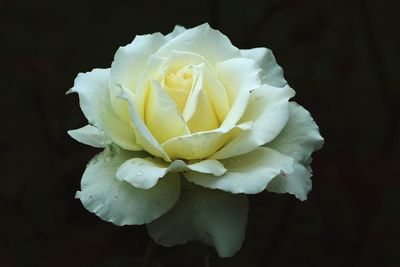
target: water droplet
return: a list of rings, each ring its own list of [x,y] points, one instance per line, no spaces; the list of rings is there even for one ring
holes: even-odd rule
[[[140,171],[139,171],[135,174],[138,176],[140,176],[144,174]]]

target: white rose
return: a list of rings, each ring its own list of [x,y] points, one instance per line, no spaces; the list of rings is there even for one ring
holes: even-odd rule
[[[79,94],[81,108],[89,122],[88,126],[68,132],[72,137],[81,142],[96,147],[105,147],[104,151],[90,161],[82,178],[81,189],[76,195],[87,209],[100,217],[117,225],[146,224],[150,234],[157,243],[166,246],[185,243],[189,240],[199,240],[216,247],[220,256],[231,256],[239,249],[244,238],[244,231],[247,219],[248,202],[245,194],[255,194],[266,190],[279,193],[291,193],[301,200],[305,200],[311,188],[311,170],[309,165],[311,153],[322,146],[323,140],[314,121],[306,110],[297,104],[288,100],[295,94],[285,81],[282,70],[277,64],[271,51],[265,48],[241,50],[232,45],[228,38],[218,31],[211,29],[207,23],[191,29],[177,26],[173,32],[165,36],[159,33],[137,36],[131,44],[119,48],[110,69],[95,69],[89,73],[79,74],[71,91]]]

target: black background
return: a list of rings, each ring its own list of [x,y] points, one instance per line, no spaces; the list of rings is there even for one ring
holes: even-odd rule
[[[285,77],[298,94],[294,99],[309,110],[319,125],[326,142],[322,150],[314,154],[313,190],[307,202],[300,202],[291,196],[265,193],[249,197],[251,205],[245,241],[241,251],[230,259],[221,259],[206,246],[197,243],[169,248],[156,247],[149,266],[400,266],[400,209],[399,164],[400,140],[398,103],[399,95],[399,1],[307,0],[235,1],[231,0],[153,1],[81,1],[76,0],[54,1],[0,0],[0,113],[1,117],[0,144],[1,153],[0,198],[0,266],[140,266],[149,240],[144,226],[118,227],[103,221],[86,211],[74,196],[79,187],[81,175],[89,159],[100,151],[75,142],[65,134],[67,130],[85,125],[86,121],[80,110],[77,95],[65,95],[78,72],[85,72],[97,67],[109,68],[117,48],[132,41],[135,35],[157,32],[169,33],[176,24],[192,27],[207,21],[228,36],[235,45],[241,48],[264,47],[271,48],[285,72]]]

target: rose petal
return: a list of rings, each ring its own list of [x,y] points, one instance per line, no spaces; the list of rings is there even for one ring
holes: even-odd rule
[[[153,81],[148,94],[146,105],[145,119],[147,127],[160,144],[172,138],[183,135],[186,135],[190,133],[189,129],[184,119],[180,113],[175,103],[167,93],[163,90],[158,82]]]
[[[155,34],[141,35],[137,35],[131,43],[118,49],[115,55],[111,67],[110,74],[111,101],[114,108],[119,115],[129,124],[130,117],[127,103],[118,97],[120,90],[120,86],[135,92],[137,84],[142,74],[147,67],[150,56],[155,53],[156,50],[165,43],[167,39],[161,33],[153,33]]]
[[[175,207],[169,212],[158,219],[147,225],[149,233],[156,243],[168,247],[185,243],[189,241],[201,241],[207,244],[214,246],[221,257],[229,257],[234,255],[240,248],[245,236],[245,228],[247,221],[248,205],[248,201],[245,195],[234,195],[219,191],[202,189],[202,191],[198,190],[191,190],[183,191],[180,199]]]
[[[119,85],[134,92],[140,76],[146,68],[150,55],[154,54],[166,41],[166,39],[161,33],[153,33],[155,34],[143,35],[137,35],[131,43],[118,49],[114,57],[114,60],[111,67],[111,80],[112,88],[114,92],[114,96],[116,96],[120,93]]]
[[[160,157],[167,161],[170,161],[170,157],[166,154],[164,150],[158,142],[153,135],[148,129],[141,118],[139,116],[135,109],[133,102],[133,97],[132,92],[124,88],[121,88],[121,92],[119,97],[126,100],[129,105],[129,109],[136,136],[137,141],[146,151],[155,156]]]
[[[183,51],[196,53],[202,55],[213,64],[231,58],[240,56],[240,50],[233,46],[229,39],[219,31],[211,29],[209,25],[206,23],[190,29],[188,29],[170,40],[159,49],[155,55],[167,57],[173,51]]]
[[[219,127],[219,123],[216,114],[207,94],[207,92],[203,85],[203,74],[204,64],[199,66],[195,66],[194,68],[199,77],[198,77],[195,85],[190,95],[184,110],[183,115],[188,122],[188,126],[191,133],[194,133],[202,131],[206,131],[215,129]]]
[[[218,177],[212,177],[206,174],[194,172],[188,172],[184,174],[187,180],[207,188],[218,189],[233,193],[238,193],[255,194],[263,191],[271,180],[282,172],[291,173],[293,169],[294,160],[271,149],[260,147],[252,152],[225,160],[220,161],[228,171],[225,174]]]
[[[269,143],[266,146],[291,157],[304,164],[310,157],[313,151],[320,149],[322,147],[324,140],[322,136],[320,135],[318,126],[311,117],[310,113],[301,106],[294,102],[289,102],[289,108],[290,112],[289,119],[285,127],[277,137]]]
[[[295,195],[299,200],[303,201],[307,199],[307,194],[311,191],[312,185],[311,178],[312,174],[309,166],[305,167],[305,166],[299,163],[295,163],[293,172],[288,174],[279,175],[270,181],[266,189],[268,191],[278,193],[289,193]]]
[[[70,130],[67,133],[73,138],[79,142],[95,147],[99,148],[103,148],[110,144],[112,142],[104,133],[100,131],[95,127],[91,125],[87,125],[83,127],[78,129]]]
[[[253,91],[246,110],[240,121],[253,121],[252,129],[235,138],[212,156],[212,158],[219,159],[227,158],[247,153],[275,138],[281,131],[289,119],[289,99],[294,96],[294,91],[288,86],[280,88],[265,85]]]
[[[165,37],[169,40],[176,37],[177,36],[182,33],[186,30],[186,28],[180,25],[176,25],[171,33],[167,34]]]
[[[200,93],[203,87],[203,73],[204,65],[197,65],[199,66],[194,66],[193,69],[195,75],[194,84],[191,91],[183,110],[182,115],[185,121],[189,121],[197,110],[197,106]]]
[[[111,222],[117,225],[123,225],[142,224],[150,222],[157,218],[169,210],[175,204],[179,197],[180,193],[180,179],[178,174],[171,174],[159,181],[153,188],[146,190],[137,188],[125,182],[121,182],[116,179],[116,172],[119,166],[125,161],[132,157],[143,155],[141,154],[124,151],[115,146],[110,148],[107,148],[90,161],[83,175],[81,183],[81,191],[76,192],[76,197],[80,199],[84,207],[91,212],[93,212],[104,220]]]
[[[233,138],[238,135],[243,131],[248,131],[251,127],[251,123],[246,122],[236,126],[230,128],[226,127],[223,128],[221,127],[215,130],[200,132],[184,136],[173,138],[162,144],[162,147],[171,158],[175,159],[179,158],[184,159],[193,160],[206,158],[213,154],[225,144],[229,139]]]
[[[127,182],[138,188],[147,189],[151,188],[156,185],[158,180],[164,177],[167,173],[172,172],[194,171],[209,174],[216,176],[221,175],[227,171],[220,162],[216,160],[206,160],[198,162],[192,164],[188,164],[181,160],[177,160],[168,165],[162,161],[149,158],[132,158],[123,163],[119,168],[116,174],[118,180]]]
[[[126,123],[115,111],[112,106],[110,100],[110,94],[108,82],[109,80],[109,69],[94,69],[93,71],[85,73],[80,73],[75,80],[73,89],[72,87],[69,92],[75,92],[79,94],[80,104],[82,110],[89,123],[105,133],[113,142],[125,149],[132,150],[142,150],[141,146],[136,143],[134,131],[130,125]]]
[[[209,68],[204,68],[203,79],[203,87],[205,88],[208,98],[209,98],[214,110],[220,125],[224,121],[230,109],[228,96],[224,87],[220,81],[216,78],[215,74],[211,72]]]
[[[222,124],[221,127],[229,127],[236,124],[240,119],[244,113],[248,105],[248,102],[250,98],[251,91],[261,86],[261,81],[259,75],[260,70],[253,60],[242,58],[234,58],[217,64],[216,69],[217,76],[219,80],[225,87],[231,109],[230,110]]]
[[[274,56],[271,50],[266,48],[255,48],[251,49],[240,50],[242,55],[248,58],[255,60],[258,65],[262,70],[261,74],[262,78],[262,82],[266,84],[278,87],[284,87],[287,83],[283,76],[283,72],[282,68],[278,65]]]

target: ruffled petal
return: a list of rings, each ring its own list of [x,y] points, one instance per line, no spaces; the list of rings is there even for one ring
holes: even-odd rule
[[[289,118],[289,99],[294,96],[294,91],[288,86],[281,88],[280,88],[265,85],[253,91],[246,110],[241,119],[242,122],[249,121],[253,121],[252,129],[235,138],[212,156],[210,157],[217,159],[227,158],[247,153],[268,142],[275,138],[282,130],[286,124]]]
[[[183,51],[196,53],[201,55],[208,59],[213,64],[231,58],[240,56],[240,52],[230,41],[226,36],[217,30],[211,29],[209,25],[206,23],[182,32],[170,40],[159,49],[156,54],[157,56],[166,57],[173,51]]]
[[[114,93],[113,96],[117,96],[119,93],[119,87],[121,86],[134,92],[140,76],[146,68],[149,58],[153,54],[166,42],[166,38],[161,33],[155,33],[153,34],[136,36],[134,40],[129,44],[118,49],[114,57],[114,60],[111,67],[111,81],[112,89]]]
[[[245,195],[235,195],[215,190],[198,189],[195,187],[191,190],[187,190],[183,191],[180,199],[175,207],[169,212],[158,219],[147,225],[149,233],[156,243],[168,247],[185,243],[189,241],[201,241],[215,247],[220,257],[229,257],[234,255],[240,248],[245,236],[245,229],[247,221],[248,205],[248,201]]]
[[[274,56],[271,50],[266,48],[256,48],[252,49],[239,50],[243,56],[254,60],[262,70],[261,74],[262,78],[262,82],[266,84],[278,87],[284,87],[287,83],[283,75],[283,69],[278,65]]]
[[[289,193],[295,195],[299,200],[303,201],[307,199],[307,194],[311,191],[312,185],[311,178],[312,174],[311,170],[309,166],[305,167],[305,166],[299,163],[295,163],[293,172],[288,174],[283,174],[279,175],[270,181],[266,189],[268,191],[278,193]]]
[[[111,103],[116,111],[124,121],[128,122],[130,121],[130,117],[127,103],[121,99],[117,97],[119,94],[121,86],[133,92],[135,91],[139,80],[143,73],[147,68],[148,63],[151,58],[151,55],[155,53],[157,49],[165,43],[167,39],[160,33],[153,33],[155,34],[137,35],[131,43],[118,49],[115,55],[111,66],[110,75]]]
[[[82,110],[89,123],[105,133],[112,141],[127,150],[142,150],[141,146],[136,143],[134,129],[117,114],[113,108],[110,100],[109,79],[110,69],[94,69],[93,71],[85,73],[80,73],[75,80],[73,89],[72,87],[69,92],[75,92],[79,94],[80,104]]]
[[[124,162],[130,158],[144,155],[141,153],[132,153],[122,150],[115,146],[107,148],[90,161],[83,175],[81,183],[81,191],[76,192],[76,198],[80,199],[84,207],[106,221],[112,222],[117,225],[128,225],[149,223],[163,214],[173,207],[180,195],[180,178],[178,174],[170,174],[162,179],[153,188],[146,190],[137,188],[128,183],[116,180],[116,173],[119,166]]]
[[[294,102],[289,102],[289,108],[290,112],[288,121],[285,127],[277,137],[269,143],[265,145],[271,148],[293,158],[302,163],[305,163],[310,157],[313,151],[319,150],[322,146],[325,139],[320,135],[318,126],[311,117],[310,113],[301,106]]]
[[[201,186],[213,189],[218,189],[236,194],[237,193],[255,194],[264,190],[269,182],[275,177],[281,173],[291,173],[293,169],[294,160],[271,149],[261,147],[247,154],[220,161],[228,171],[224,174],[218,177],[213,177],[206,174],[194,172],[188,172],[184,174],[188,181],[195,183]]]
[[[118,180],[127,182],[136,187],[144,189],[149,189],[156,185],[159,179],[164,177],[167,173],[172,172],[194,171],[213,175],[214,176],[219,176],[225,173],[227,171],[220,162],[216,160],[206,160],[190,164],[188,164],[181,160],[177,160],[168,165],[163,161],[150,158],[132,158],[123,163],[118,169],[116,175]]]
[[[182,33],[186,30],[186,28],[180,25],[176,25],[171,33],[167,34],[165,37],[169,40],[176,37],[177,36]]]
[[[87,145],[99,148],[103,148],[110,144],[112,142],[104,133],[100,131],[95,127],[91,125],[87,125],[83,127],[78,129],[70,130],[67,133],[73,138],[79,142],[80,142]]]

